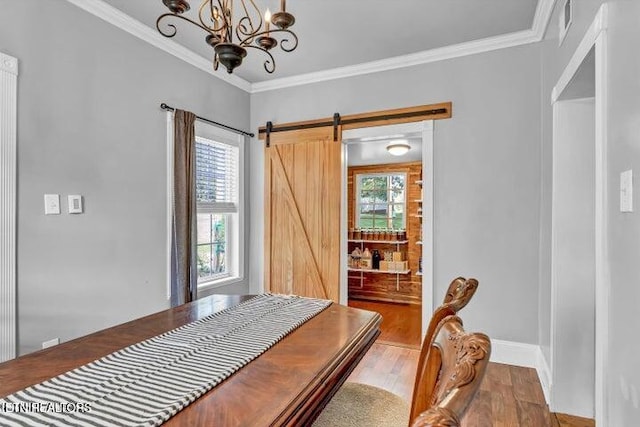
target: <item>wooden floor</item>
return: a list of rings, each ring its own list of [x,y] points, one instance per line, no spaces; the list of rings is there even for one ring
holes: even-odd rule
[[[536,371],[533,369],[494,363],[489,363],[485,378],[475,399],[462,421],[462,427],[594,427],[594,421],[562,414],[551,414],[548,409]],[[383,316],[381,335],[351,375],[348,380],[373,385],[390,391],[410,402],[412,393],[419,350],[420,334],[420,307],[400,304],[349,300],[349,306],[380,312]]]
[[[348,305],[351,307],[360,308],[365,310],[378,312],[383,316],[383,322],[381,328],[381,335],[378,339],[378,342],[419,349],[421,341],[421,305],[386,302],[369,301],[349,299]]]
[[[532,369],[493,363],[490,362],[485,378],[477,395],[462,422],[462,426],[473,427],[519,427],[555,427],[551,422],[551,416],[548,410],[536,372]],[[412,393],[419,350],[391,345],[375,343],[351,375],[348,380],[377,386],[392,392],[410,402]]]
[[[583,418],[565,414],[556,413],[552,415],[552,419],[554,423],[552,426],[555,427],[595,427],[595,421],[592,419]]]

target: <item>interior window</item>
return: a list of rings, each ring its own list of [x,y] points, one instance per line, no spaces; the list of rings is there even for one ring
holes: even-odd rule
[[[357,187],[355,198],[356,227],[362,229],[379,229],[398,230],[406,228],[406,173],[392,172],[391,173],[357,174]]]

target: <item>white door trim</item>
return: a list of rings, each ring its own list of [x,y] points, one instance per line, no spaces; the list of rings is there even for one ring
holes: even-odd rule
[[[341,213],[341,231],[340,246],[341,250],[340,283],[340,303],[346,305],[348,301],[347,266],[347,202],[347,171],[348,167],[347,144],[349,140],[378,136],[404,134],[422,134],[423,208],[422,283],[422,337],[426,332],[426,328],[431,317],[434,305],[434,267],[433,221],[434,203],[433,140],[433,120],[407,123],[403,124],[362,128],[343,131],[342,136],[343,147],[342,154]]]
[[[600,8],[595,18],[552,91],[551,101],[554,106],[554,122],[555,120],[555,105],[564,91],[569,85],[590,51],[595,47],[595,218],[595,368],[595,400],[594,404],[596,425],[606,426],[608,418],[607,389],[606,381],[607,375],[608,349],[609,305],[608,299],[610,286],[608,267],[606,206],[607,202],[607,171],[606,167],[607,139],[607,53],[606,30],[608,22],[608,7],[605,2]],[[555,369],[554,362],[555,341],[556,337],[555,294],[556,284],[552,275],[551,292],[551,368],[552,376]],[[552,382],[550,408],[554,411],[554,395]],[[551,268],[554,272],[553,247]],[[555,232],[552,218],[552,237]]]

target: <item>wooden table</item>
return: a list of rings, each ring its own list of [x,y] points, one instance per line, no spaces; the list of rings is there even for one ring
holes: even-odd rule
[[[179,413],[164,425],[171,426],[190,426],[205,425],[226,427],[231,426],[308,425],[317,415],[364,355],[379,334],[379,326],[382,319],[379,314],[334,304],[294,331],[263,354]],[[90,362],[119,349],[167,331],[244,301],[251,296],[213,295],[182,306],[167,310],[80,338],[0,364],[0,397],[4,396]]]

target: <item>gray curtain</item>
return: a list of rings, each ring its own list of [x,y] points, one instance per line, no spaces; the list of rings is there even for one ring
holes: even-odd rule
[[[196,256],[195,252],[196,232],[195,222],[196,218],[195,171],[195,129],[194,124],[196,117],[193,113],[181,110],[176,110],[174,116],[174,175],[173,198],[172,258],[171,299],[172,306],[183,304],[196,299],[197,285]]]

